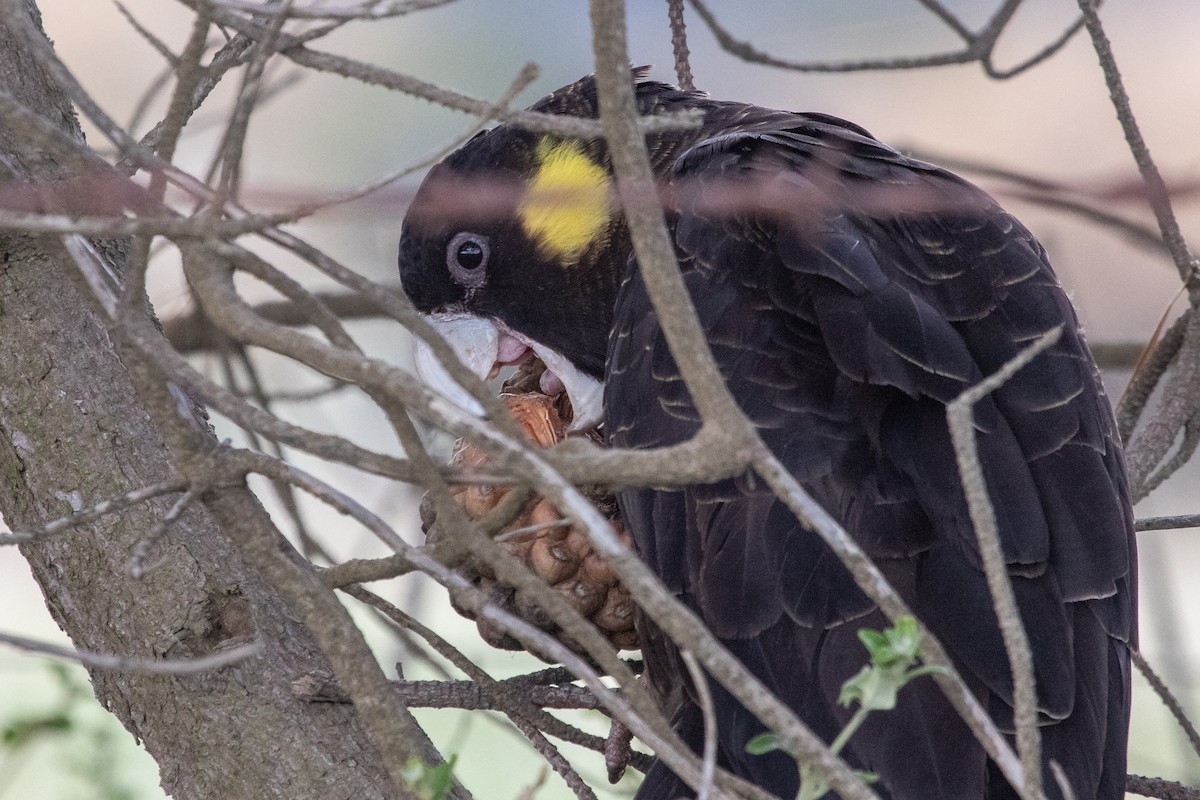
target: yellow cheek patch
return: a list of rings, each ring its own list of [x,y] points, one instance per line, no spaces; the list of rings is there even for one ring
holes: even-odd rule
[[[544,256],[555,259],[567,266],[575,264],[594,240],[602,233],[610,219],[610,179],[606,171],[586,154],[577,142],[557,141],[545,136],[538,145],[536,170],[526,187],[519,211],[522,227]]]

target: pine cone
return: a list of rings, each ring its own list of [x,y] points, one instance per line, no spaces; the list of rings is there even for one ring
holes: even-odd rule
[[[634,623],[634,602],[604,559],[594,551],[584,531],[561,522],[564,516],[544,497],[531,498],[495,540],[565,598],[582,615],[591,620],[616,649],[637,649],[638,643]],[[507,391],[500,396],[529,439],[540,447],[550,447],[565,439],[570,406],[563,407],[563,397],[553,398],[538,392]],[[497,604],[538,627],[554,634],[572,650],[583,652],[579,645],[560,631],[536,602],[499,581],[489,566],[478,559],[469,559],[461,570]],[[511,490],[508,486],[465,485],[454,488],[455,497],[470,518],[478,521],[495,508]],[[614,496],[593,486],[581,490],[610,520],[619,538],[629,547],[631,540],[619,517]],[[462,439],[456,445],[451,462],[461,467],[477,467],[486,472],[487,455]],[[520,643],[483,619],[476,622],[481,637],[493,647],[512,650],[524,649]],[[536,373],[525,370],[506,385],[506,389],[536,386]],[[475,619],[466,609],[455,606],[461,615]]]

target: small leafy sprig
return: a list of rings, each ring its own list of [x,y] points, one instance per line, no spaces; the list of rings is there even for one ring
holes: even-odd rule
[[[457,754],[451,754],[447,760],[436,766],[431,766],[416,758],[410,760],[401,776],[406,788],[414,793],[422,800],[443,800],[449,793],[453,785],[453,771],[457,758]]]
[[[837,701],[845,708],[857,703],[858,708],[842,730],[830,745],[830,750],[837,755],[872,711],[889,711],[895,708],[899,691],[911,681],[921,676],[945,671],[940,666],[918,665],[920,650],[920,635],[916,620],[909,615],[897,619],[892,627],[883,630],[861,629],[857,635],[867,649],[870,660],[858,673],[843,684]],[[800,787],[797,800],[817,800],[829,790],[828,781],[805,764],[800,763]],[[775,733],[767,732],[754,737],[745,745],[748,753],[759,755],[783,749]],[[857,774],[867,783],[875,782],[879,776],[858,770]]]

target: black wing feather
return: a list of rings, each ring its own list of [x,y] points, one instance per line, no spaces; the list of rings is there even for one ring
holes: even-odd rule
[[[917,612],[941,638],[1000,724],[1011,724],[1012,682],[982,573],[945,421],[945,404],[1050,329],[1063,327],[1061,341],[976,407],[979,449],[1019,604],[1031,640],[1036,672],[1047,752],[1059,755],[1080,796],[1118,798],[1128,709],[1128,647],[1134,635],[1132,520],[1111,412],[1071,308],[1036,240],[986,195],[953,175],[896,153],[853,126],[825,116],[772,113],[691,147],[674,165],[679,207],[670,215],[682,270],[718,365],[736,399],[789,469],[881,565]],[[744,479],[674,491],[628,490],[620,500],[635,539],[650,565],[758,675],[826,737],[835,734],[848,713],[835,704],[838,689],[866,660],[853,632],[885,623],[831,552],[763,489]],[[996,775],[930,681],[902,693],[906,713],[877,714],[850,742],[849,758],[880,773],[884,797],[1003,797],[1010,789]],[[620,293],[608,361],[605,422],[612,445],[645,449],[685,441],[700,424],[635,269]],[[759,727],[731,697],[718,694],[723,762],[785,797],[795,784],[767,762],[745,756],[744,743]],[[659,642],[649,669],[678,675],[672,648]],[[722,202],[726,196],[757,198],[749,207]],[[640,796],[657,799],[653,786],[670,783],[657,777]]]

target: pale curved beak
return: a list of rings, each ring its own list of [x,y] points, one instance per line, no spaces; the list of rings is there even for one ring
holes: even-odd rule
[[[502,336],[510,337],[523,343],[544,362],[548,370],[560,380],[570,400],[574,415],[568,431],[577,432],[588,430],[599,424],[602,419],[603,384],[579,370],[561,354],[536,342],[489,319],[458,313],[436,313],[425,316],[430,325],[447,343],[466,367],[480,379],[488,379],[497,364]],[[483,409],[467,390],[456,382],[438,360],[425,342],[416,340],[414,357],[417,374],[430,387],[466,411],[476,416],[483,416]]]

